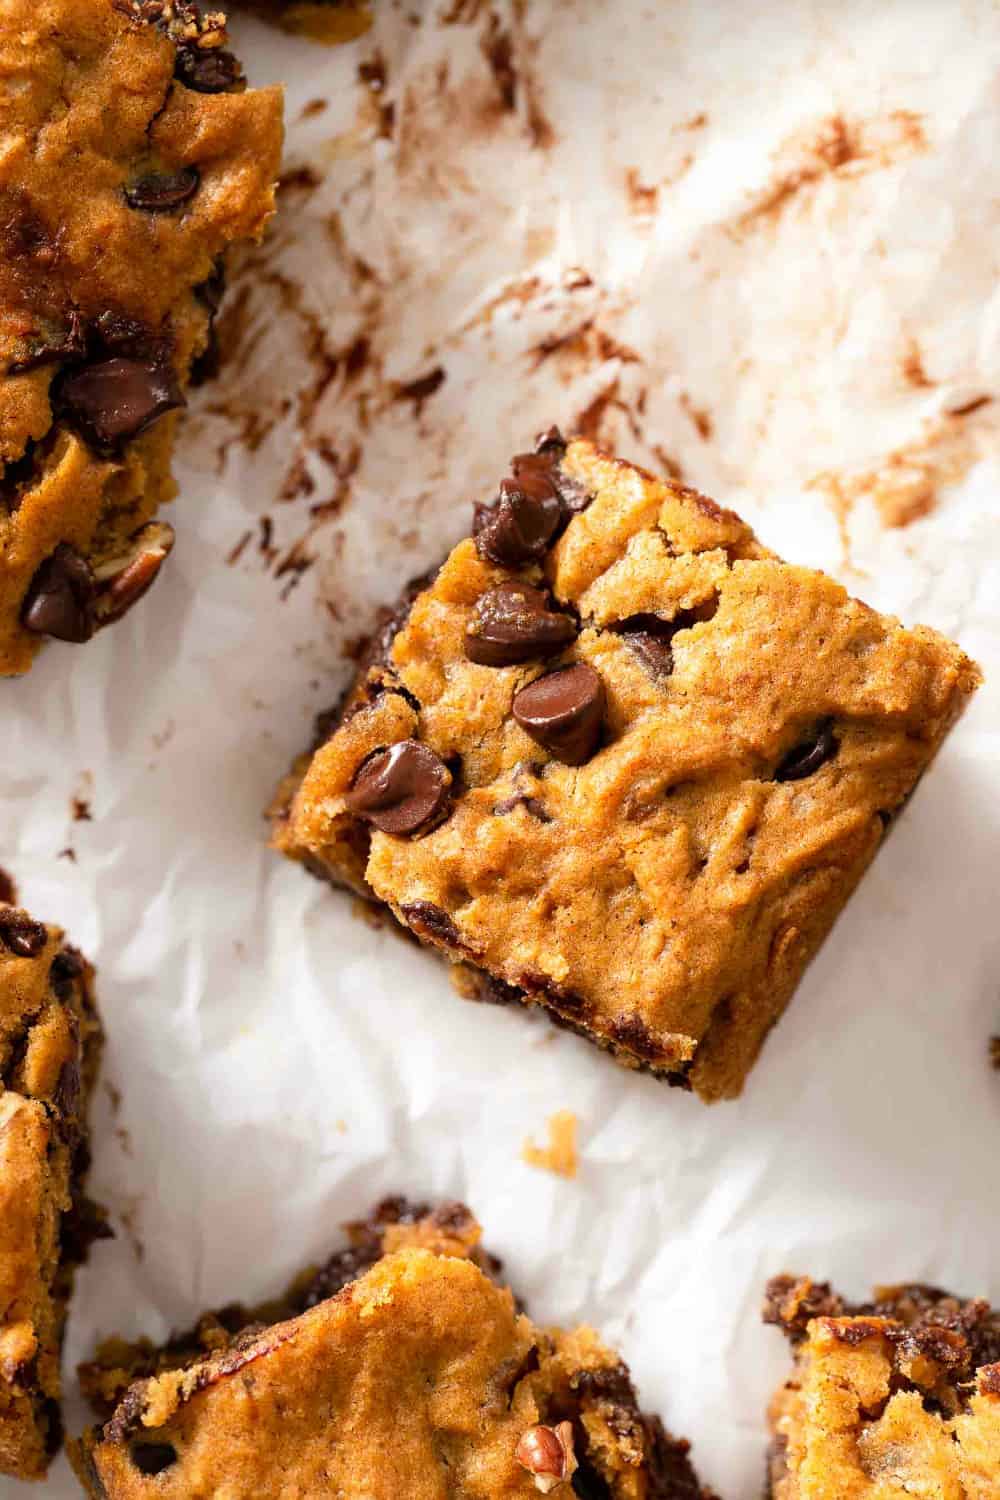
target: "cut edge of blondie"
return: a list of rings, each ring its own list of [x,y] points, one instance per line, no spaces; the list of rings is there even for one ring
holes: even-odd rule
[[[774,1500],[810,1500],[813,1495],[832,1493],[832,1488],[812,1489],[812,1481],[821,1472],[825,1486],[840,1483],[860,1498],[883,1472],[896,1477],[900,1496],[921,1479],[922,1458],[960,1470],[966,1463],[974,1476],[983,1477],[988,1461],[1000,1467],[1000,1312],[983,1299],[965,1299],[923,1282],[877,1287],[870,1302],[851,1305],[825,1282],[784,1274],[768,1281],[763,1309],[763,1321],[781,1328],[795,1353],[794,1369],[768,1408],[771,1439],[767,1459],[767,1494]],[[939,1482],[944,1475],[934,1466],[933,1475]]]
[[[86,1260],[91,1242],[110,1235],[102,1210],[86,1195],[86,1179],[90,1163],[86,1119],[104,1042],[95,1000],[93,967],[65,941],[60,929],[35,922],[24,909],[0,903],[0,1137],[7,1136],[1,1155],[10,1180],[0,1183],[0,1202],[7,1196],[9,1215],[0,1225],[0,1279],[11,1295],[11,1317],[0,1325],[0,1472],[27,1479],[42,1478],[62,1439],[59,1366],[63,1333],[76,1268]],[[30,1223],[32,1194],[38,1220]]]
[[[203,1316],[195,1327],[157,1348],[149,1341],[107,1340],[80,1373],[82,1389],[102,1421],[68,1444],[71,1462],[87,1493],[101,1500],[110,1495],[100,1471],[98,1456],[111,1447],[138,1447],[140,1472],[145,1448],[169,1471],[177,1453],[158,1431],[193,1397],[291,1341],[308,1316],[321,1316],[346,1296],[363,1299],[373,1271],[390,1285],[396,1275],[405,1276],[412,1256],[429,1255],[468,1261],[510,1299],[500,1277],[501,1263],[481,1246],[481,1228],[465,1205],[448,1201],[435,1209],[394,1196],[377,1205],[367,1219],[345,1226],[349,1243],[320,1268],[309,1268],[294,1280],[282,1296],[251,1309],[235,1304]],[[689,1444],[668,1434],[659,1419],[641,1412],[627,1366],[586,1327],[572,1332],[535,1329],[528,1355],[511,1370],[506,1405],[509,1411],[518,1388],[525,1382],[538,1409],[538,1424],[527,1427],[517,1447],[517,1463],[543,1481],[536,1486],[547,1494],[548,1469],[531,1467],[537,1444],[561,1443],[568,1460],[565,1486],[553,1485],[558,1493],[608,1496],[624,1500],[715,1500],[710,1491],[700,1486],[689,1459]],[[385,1287],[373,1293],[384,1304]],[[510,1303],[525,1324],[518,1303]]]

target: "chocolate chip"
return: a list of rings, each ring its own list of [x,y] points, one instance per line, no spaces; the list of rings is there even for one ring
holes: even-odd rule
[[[79,1064],[73,1059],[62,1064],[53,1097],[53,1103],[58,1112],[65,1118],[70,1118],[76,1115],[81,1097],[81,1080]]]
[[[33,920],[25,911],[18,909],[0,911],[0,943],[18,957],[33,958],[42,952],[48,939],[47,931],[44,925]]]
[[[66,947],[54,956],[49,973],[49,982],[57,998],[65,1004],[70,998],[75,981],[83,974],[85,966],[84,960],[78,951],[71,947]]]
[[[553,820],[541,800],[529,794],[517,792],[493,806],[493,816],[507,816],[521,806],[531,816],[541,823],[550,824]]]
[[[568,445],[559,428],[552,424],[536,438],[535,452],[540,455],[546,455],[553,461],[558,462],[564,455]]]
[[[486,591],[478,600],[465,636],[465,652],[468,659],[478,664],[494,667],[501,667],[555,654],[570,642],[576,635],[575,622],[570,616],[550,609],[548,597],[542,590],[520,583],[505,583]]]
[[[82,320],[79,314],[73,310],[69,315],[66,327],[52,335],[35,340],[24,357],[10,364],[9,373],[14,375],[25,373],[47,364],[80,358],[85,353],[85,343]]]
[[[672,674],[674,663],[671,641],[677,633],[712,619],[718,608],[718,593],[691,609],[679,611],[669,621],[652,612],[642,612],[628,617],[611,627],[636,653],[653,678],[665,678]]]
[[[410,835],[426,828],[437,819],[447,806],[451,775],[444,763],[430,748],[416,740],[409,739],[373,753],[362,763],[347,794],[346,803],[349,810],[385,833],[398,836]]]
[[[815,772],[837,752],[838,742],[833,732],[831,720],[824,720],[816,729],[812,736],[795,747],[786,755],[775,770],[773,779],[778,782],[796,781],[806,778]]]
[[[241,67],[235,56],[227,50],[190,47],[178,50],[174,75],[187,87],[197,92],[208,94],[217,94],[233,90],[244,81]]]
[[[673,670],[673,654],[671,641],[678,628],[674,622],[667,622],[656,615],[643,613],[630,617],[615,627],[616,632],[635,653],[652,676],[661,679],[669,676]]]
[[[178,1460],[178,1452],[171,1443],[137,1443],[132,1444],[130,1455],[133,1464],[144,1475],[157,1475],[173,1465]]]
[[[483,557],[501,566],[510,567],[541,558],[558,531],[563,519],[561,503],[545,466],[524,468],[518,477],[505,478],[500,484],[498,499],[492,507],[477,507],[473,529],[478,550]]]
[[[605,699],[603,681],[590,665],[579,663],[555,671],[538,678],[514,696],[512,710],[515,720],[535,740],[566,765],[581,765],[592,756],[599,742]]]
[[[138,435],[164,414],[186,404],[173,370],[168,364],[122,357],[113,357],[84,367],[66,376],[61,385],[61,400],[70,419],[90,444],[101,453],[113,455],[124,442]]]
[[[461,948],[462,944],[460,932],[446,911],[427,901],[419,901],[402,905],[401,910],[407,923],[417,936],[455,948]]]
[[[170,346],[169,339],[152,331],[142,322],[117,312],[108,310],[100,314],[91,325],[90,334],[97,351],[104,355],[114,355],[149,363],[162,364],[169,358]]]
[[[199,186],[200,174],[196,168],[188,166],[173,172],[152,173],[138,180],[124,189],[124,197],[131,208],[149,213],[169,212],[187,202],[194,194]]]
[[[95,581],[89,563],[68,543],[60,543],[51,556],[42,562],[36,571],[27,590],[21,616],[23,625],[29,630],[71,643],[83,643],[90,639],[95,629],[94,605]]]

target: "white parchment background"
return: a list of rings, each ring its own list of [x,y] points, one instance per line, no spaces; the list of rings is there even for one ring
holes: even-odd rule
[[[98,963],[109,1049],[96,1115],[94,1186],[118,1230],[78,1279],[66,1374],[104,1332],[164,1334],[210,1304],[267,1294],[339,1242],[338,1225],[387,1191],[466,1198],[538,1319],[592,1321],[624,1349],[646,1403],[693,1441],[701,1473],[730,1500],[755,1500],[762,1480],[765,1399],[785,1366],[778,1336],[757,1323],[763,1280],[784,1267],[830,1277],[858,1296],[874,1281],[921,1277],[996,1298],[1000,1077],[987,1066],[987,1036],[1000,1028],[997,855],[1000,814],[1000,441],[995,397],[1000,395],[1000,205],[995,168],[1000,108],[1000,13],[990,0],[732,0],[379,3],[376,31],[348,48],[327,49],[244,20],[237,28],[253,80],[289,82],[288,178],[270,242],[236,278],[222,323],[228,373],[196,396],[181,442],[175,557],[141,609],[82,651],[54,645],[27,680],[3,684],[0,855],[34,912],[61,923]],[[459,1002],[440,964],[359,920],[348,903],[267,851],[261,813],[276,780],[346,678],[345,647],[404,579],[437,559],[518,448],[551,419],[598,434],[641,462],[669,465],[748,517],[783,555],[828,568],[868,601],[954,634],[986,667],[989,679],[819,957],[738,1103],[709,1109],[521,1016]],[[519,1147],[558,1107],[580,1115],[583,1166],[575,1183],[524,1166]],[[39,1494],[76,1493],[63,1460]],[[88,802],[92,820],[73,821],[72,797]]]

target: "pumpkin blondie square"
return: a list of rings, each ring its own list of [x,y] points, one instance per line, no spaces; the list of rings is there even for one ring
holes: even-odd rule
[[[169,469],[176,422],[188,385],[210,362],[213,316],[221,295],[226,252],[237,243],[258,238],[273,210],[282,138],[282,103],[279,89],[250,90],[227,42],[224,15],[175,0],[3,0],[0,4],[0,676],[25,673],[46,637],[80,644],[128,611],[154,580],[173,544],[173,530],[156,512],[176,491]]]
[[[101,1216],[85,1196],[84,1182],[89,1162],[86,1123],[87,1106],[97,1070],[101,1031],[94,1000],[92,969],[57,928],[44,926],[19,907],[0,903],[0,1472],[28,1480],[42,1477],[61,1436],[59,1409],[61,1340],[75,1267],[85,1257],[90,1241],[106,1233]]]
[[[996,1500],[1000,1493],[1000,1315],[983,1300],[967,1300],[923,1284],[878,1288],[869,1304],[850,1306],[825,1283],[783,1275],[770,1282],[763,1316],[786,1332],[796,1353],[794,1370],[773,1401],[767,1495],[773,1500],[896,1500],[918,1495],[953,1500]]]
[[[82,1374],[85,1387],[106,1419],[70,1449],[87,1493],[99,1500],[167,1499],[224,1493],[231,1500],[278,1494],[285,1500],[333,1493],[345,1500],[438,1500],[458,1493],[470,1500],[525,1500],[539,1493],[570,1500],[712,1500],[697,1482],[684,1441],[670,1439],[657,1419],[641,1413],[627,1368],[591,1329],[543,1330],[532,1323],[499,1280],[500,1264],[480,1247],[480,1228],[466,1208],[453,1202],[435,1210],[390,1198],[350,1231],[350,1244],[319,1270],[299,1278],[282,1299],[251,1312],[237,1305],[203,1317],[196,1329],[158,1350],[110,1341]]]
[[[552,429],[531,452],[515,457],[493,503],[477,506],[473,531],[377,631],[345,700],[319,723],[315,744],[281,786],[272,809],[275,846],[315,873],[387,907],[404,926],[457,964],[463,989],[482,998],[536,1006],[618,1058],[713,1100],[738,1094],[758,1051],[899,811],[980,680],[975,663],[937,632],[877,614],[821,572],[782,562],[735,513],[688,489]]]

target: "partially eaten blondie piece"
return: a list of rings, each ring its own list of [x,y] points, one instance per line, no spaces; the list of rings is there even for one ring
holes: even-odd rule
[[[514,462],[492,505],[477,507],[473,536],[458,545],[435,576],[420,581],[375,637],[344,703],[321,721],[315,746],[282,785],[273,809],[275,845],[316,873],[389,907],[402,924],[462,966],[466,985],[484,998],[535,1004],[618,1057],[713,1100],[738,1094],[758,1050],[910,792],[980,679],[975,663],[936,632],[878,615],[822,573],[784,563],[763,547],[739,517],[698,494],[552,430]]]
[[[79,644],[126,613],[152,583],[173,543],[173,529],[154,515],[175,494],[170,465],[176,417],[191,379],[207,368],[226,251],[237,242],[258,238],[273,209],[282,135],[280,90],[248,91],[241,68],[227,46],[224,15],[178,0],[5,0],[0,9],[0,676],[26,672],[45,637]]]
[[[102,1233],[101,1217],[84,1195],[84,1180],[89,1162],[85,1111],[96,1074],[101,1033],[93,996],[91,968],[55,928],[47,928],[18,907],[0,904],[0,1472],[26,1479],[42,1478],[61,1434],[59,1414],[61,1339],[75,1266],[84,1258],[90,1240]]]
[[[640,1412],[627,1369],[590,1329],[542,1331],[531,1323],[497,1279],[500,1264],[481,1249],[479,1226],[465,1207],[451,1203],[433,1211],[392,1198],[351,1231],[351,1244],[318,1271],[299,1278],[282,1300],[251,1312],[236,1306],[202,1319],[197,1329],[160,1350],[111,1341],[82,1373],[85,1388],[108,1420],[74,1444],[70,1455],[88,1493],[97,1500],[155,1496],[160,1500],[225,1493],[227,1500],[332,1496],[437,1498],[446,1494],[488,1500],[545,1494],[631,1500],[710,1500],[693,1473],[685,1443],[668,1438],[659,1421]]]
[[[768,1495],[774,1500],[898,1500],[917,1495],[945,1500],[996,1500],[1000,1493],[1000,1314],[982,1300],[967,1301],[922,1284],[877,1288],[872,1303],[851,1307],[825,1284],[783,1275],[769,1283],[764,1319],[781,1327],[796,1348],[795,1370],[772,1403]]]

